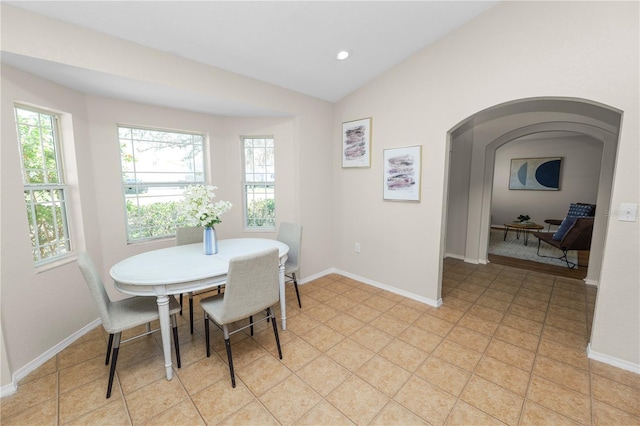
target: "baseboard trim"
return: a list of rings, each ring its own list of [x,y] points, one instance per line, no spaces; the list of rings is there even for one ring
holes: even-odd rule
[[[39,367],[83,336],[101,324],[101,319],[96,319],[68,337],[27,364],[13,373],[11,383],[0,388],[0,398],[10,395],[16,392],[18,388],[17,383]]]
[[[332,272],[359,281],[377,288],[379,288],[408,298],[434,307],[438,307],[442,305],[442,299],[435,300],[418,295],[375,281],[369,279],[361,276],[337,269],[333,269]]]
[[[640,374],[640,364],[638,364],[623,360],[604,354],[596,352],[592,350],[589,343],[587,347],[587,354],[588,358],[619,368],[638,374]]]

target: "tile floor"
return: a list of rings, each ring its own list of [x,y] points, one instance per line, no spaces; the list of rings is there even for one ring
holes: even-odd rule
[[[556,424],[640,425],[640,376],[588,359],[585,354],[597,291],[578,281],[496,265],[471,265],[447,258],[443,282],[443,306],[437,309],[338,275],[327,276],[302,286],[303,310],[298,310],[293,289],[288,285],[288,331],[280,333],[284,358],[278,361],[273,334],[265,323],[253,338],[243,333],[232,338],[238,388],[231,389],[221,333],[212,327],[212,358],[205,358],[202,313],[197,306],[195,335],[189,335],[188,314],[180,318],[182,369],[176,369],[173,381],[166,381],[158,336],[143,338],[122,348],[112,398],[104,399],[109,367],[104,366],[106,339],[101,327],[86,335],[20,382],[18,393],[1,399],[2,425],[97,425],[294,424],[298,425],[521,424]]]

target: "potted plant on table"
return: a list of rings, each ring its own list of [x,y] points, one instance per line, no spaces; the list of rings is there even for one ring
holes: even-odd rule
[[[204,232],[203,238],[204,252],[206,255],[216,254],[218,250],[215,225],[221,223],[220,216],[231,209],[232,205],[229,201],[213,201],[216,196],[215,191],[217,187],[209,185],[194,185],[187,188],[184,193],[185,198],[181,206],[182,214],[190,225],[204,227]]]
[[[530,217],[529,215],[524,215],[522,214],[517,217],[518,221],[517,219],[516,223],[526,224],[529,223]]]

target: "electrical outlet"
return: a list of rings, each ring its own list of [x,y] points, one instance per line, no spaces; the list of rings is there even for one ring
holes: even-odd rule
[[[360,253],[361,249],[361,247],[360,243],[355,243],[355,251],[356,253]]]
[[[618,217],[619,221],[624,221],[635,222],[637,217],[638,204],[634,203],[621,203]]]

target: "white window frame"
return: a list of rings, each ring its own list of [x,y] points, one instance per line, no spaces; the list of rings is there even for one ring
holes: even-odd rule
[[[140,227],[132,229],[130,225],[131,221],[127,209],[127,201],[132,201],[139,209],[142,199],[152,197],[149,193],[159,189],[173,189],[174,194],[176,188],[181,188],[180,193],[173,196],[173,201],[178,202],[183,199],[182,192],[186,187],[196,184],[205,184],[207,172],[206,163],[207,138],[204,133],[198,132],[123,124],[118,124],[118,141],[120,145],[122,176],[122,187],[125,211],[126,234],[127,242],[133,244],[158,239],[174,237],[176,227],[186,225],[184,218],[180,218],[177,213],[170,227],[165,227],[167,232],[133,238],[135,231],[145,231]],[[141,183],[140,177],[145,174],[150,174],[149,170],[139,171],[134,154],[133,163],[133,170],[125,171],[122,161],[122,145],[124,139],[130,141],[133,147],[141,139],[134,138],[132,134],[128,139],[122,137],[121,130],[127,130],[134,131],[143,131],[164,133],[187,136],[194,138],[201,138],[199,143],[195,143],[195,139],[191,140],[193,145],[200,145],[202,164],[199,172],[194,159],[193,170],[188,172],[179,172],[183,178],[185,174],[190,174],[191,178],[187,180],[179,179],[174,180],[170,179],[161,181],[145,182]],[[168,141],[149,139],[144,142],[165,143]],[[175,172],[155,170],[155,172],[166,175]],[[133,182],[126,181],[133,178]]]
[[[267,136],[241,136],[242,165],[243,181],[243,225],[245,230],[250,231],[273,231],[276,227],[276,190],[275,167],[275,139],[273,135]],[[273,218],[265,218],[270,222],[263,225],[250,224],[249,205],[250,191],[255,196],[255,188],[263,188],[264,193],[271,192],[270,196],[264,197],[273,200]],[[247,158],[247,141],[254,141],[265,140],[265,150],[271,150],[272,164],[263,164],[269,162],[263,158],[262,164],[256,163],[254,155],[251,159]],[[251,161],[252,165],[251,170],[248,170],[247,166]],[[271,147],[268,147],[267,141],[271,141]],[[262,171],[258,171],[262,167],[268,167]]]
[[[32,246],[32,254],[35,266],[40,266],[58,261],[73,254],[68,211],[68,187],[65,176],[59,115],[53,112],[30,106],[15,104],[14,109],[21,164],[26,206]],[[41,168],[27,168],[25,161],[25,142],[21,136],[20,127],[24,125],[19,122],[20,111],[25,111],[39,115],[38,126],[28,125],[32,128],[38,128],[40,136],[40,150],[45,151],[42,128],[43,128],[41,117],[46,117],[51,120],[51,142],[53,146],[55,161],[54,169],[49,168],[44,160]],[[37,206],[44,206],[50,209],[53,224],[59,223],[59,226],[52,226],[54,237],[48,242],[42,241],[45,237],[37,225]],[[38,170],[42,172],[43,182],[31,183],[29,177],[30,172]],[[38,197],[38,193],[49,193],[48,199],[42,200],[43,196]],[[52,180],[51,172],[55,176]]]

